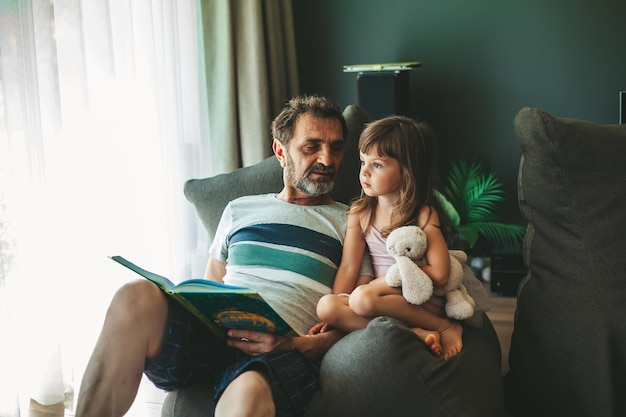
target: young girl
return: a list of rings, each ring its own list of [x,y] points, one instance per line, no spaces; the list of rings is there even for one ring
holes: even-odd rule
[[[426,232],[428,244],[426,255],[428,263],[422,267],[435,286],[446,284],[450,270],[448,250],[442,230],[442,221],[437,211],[439,205],[435,193],[437,170],[436,138],[428,125],[400,116],[392,116],[370,123],[364,130],[359,141],[361,167],[359,176],[362,187],[361,196],[351,204],[348,215],[347,229],[341,262],[336,275],[332,294],[323,297],[318,304],[317,311],[319,318],[332,327],[348,332],[364,328],[374,316],[387,316],[401,320],[411,328],[437,356],[446,359],[462,351],[462,325],[445,317],[442,299],[434,297],[422,305],[410,305],[402,295],[401,288],[389,287],[384,277],[386,271],[395,261],[387,252],[385,245],[386,237],[392,229],[405,225],[417,225]],[[357,276],[366,245],[372,260],[376,278]]]

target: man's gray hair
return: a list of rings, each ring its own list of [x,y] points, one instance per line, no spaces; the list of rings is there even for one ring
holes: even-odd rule
[[[338,105],[323,96],[313,95],[304,95],[295,97],[288,101],[283,109],[273,121],[271,129],[273,138],[279,140],[283,145],[287,145],[293,133],[296,122],[299,116],[303,114],[309,114],[316,118],[320,118],[337,119],[341,123],[344,139],[347,138],[348,132],[347,124]]]

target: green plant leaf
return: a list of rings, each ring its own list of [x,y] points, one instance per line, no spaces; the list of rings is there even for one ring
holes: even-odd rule
[[[517,225],[509,224],[505,224],[497,222],[484,222],[480,223],[472,223],[460,226],[457,230],[461,236],[465,239],[470,247],[474,245],[481,235],[490,242],[502,246],[512,246],[519,245],[525,234],[527,228]]]
[[[466,241],[470,248],[474,246],[481,236],[495,244],[510,246],[519,245],[525,233],[525,227],[514,225],[505,224],[498,222],[497,203],[503,201],[504,197],[501,183],[493,172],[487,172],[483,164],[477,160],[469,163],[465,160],[460,160],[452,163],[446,184],[442,191],[442,206],[452,221],[454,229],[462,239]],[[446,207],[446,203],[453,207]]]
[[[457,211],[453,205],[443,194],[436,190],[435,194],[439,201],[442,208],[450,221],[454,226],[458,226],[460,223],[460,217]]]

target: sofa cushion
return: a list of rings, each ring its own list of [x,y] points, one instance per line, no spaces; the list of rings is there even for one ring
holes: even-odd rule
[[[399,321],[379,316],[364,329],[350,333],[332,347],[323,359],[319,382],[321,387],[315,393],[305,417],[343,417],[347,416],[372,417],[436,416],[479,417],[501,417],[504,411],[500,361],[500,348],[495,331],[486,317],[482,328],[464,326],[464,348],[462,352],[447,360],[435,357],[413,332]]]
[[[485,315],[483,328],[464,326],[464,348],[461,353],[447,360],[436,358],[414,333],[398,321],[383,317],[376,318],[365,329],[351,333],[335,344],[323,358],[319,382],[319,386],[304,417],[343,417],[348,416],[371,417],[394,417],[417,416],[442,417],[500,417],[504,415],[503,391],[501,375],[500,348],[494,328]],[[162,411],[162,417],[182,416],[197,417],[212,415],[213,405],[211,401],[213,389],[208,383],[199,383],[186,388],[177,390],[167,394]]]
[[[515,117],[515,132],[522,150],[519,174],[519,205],[528,225],[522,253],[529,272],[520,285],[509,359],[510,370],[506,378],[507,407],[516,415],[524,416],[587,415],[609,416],[626,415],[626,397],[622,394],[626,383],[626,258],[626,215],[626,125],[598,125],[587,121],[556,118],[538,109],[524,108]]]
[[[202,381],[183,388],[172,391],[166,395],[162,406],[161,413],[161,417],[202,417],[213,416],[215,407],[213,399],[215,389],[213,384],[209,381]]]
[[[190,179],[185,183],[184,192],[187,199],[194,205],[199,216],[209,235],[209,239],[212,240],[222,213],[229,201],[241,196],[254,194],[277,193],[283,189],[283,173],[279,163],[275,156],[271,156],[254,165],[238,169],[231,172],[201,179]],[[349,105],[343,112],[348,128],[348,137],[345,144],[345,157],[337,177],[336,183],[331,195],[335,200],[348,204],[351,199],[359,195],[360,189],[358,174],[360,167],[358,156],[358,139],[365,123],[369,121],[369,117],[366,111],[359,106]]]

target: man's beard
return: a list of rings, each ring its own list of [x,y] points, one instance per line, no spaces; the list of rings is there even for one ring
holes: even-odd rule
[[[321,164],[315,164],[310,166],[302,178],[297,178],[297,176],[293,169],[294,165],[292,159],[287,155],[289,162],[287,169],[287,176],[293,185],[299,190],[311,196],[319,196],[327,194],[331,191],[334,186],[335,180],[335,173],[334,168],[325,166]],[[333,176],[329,180],[322,178],[316,181],[311,179],[310,176],[313,171],[316,171],[324,173],[329,173]]]

